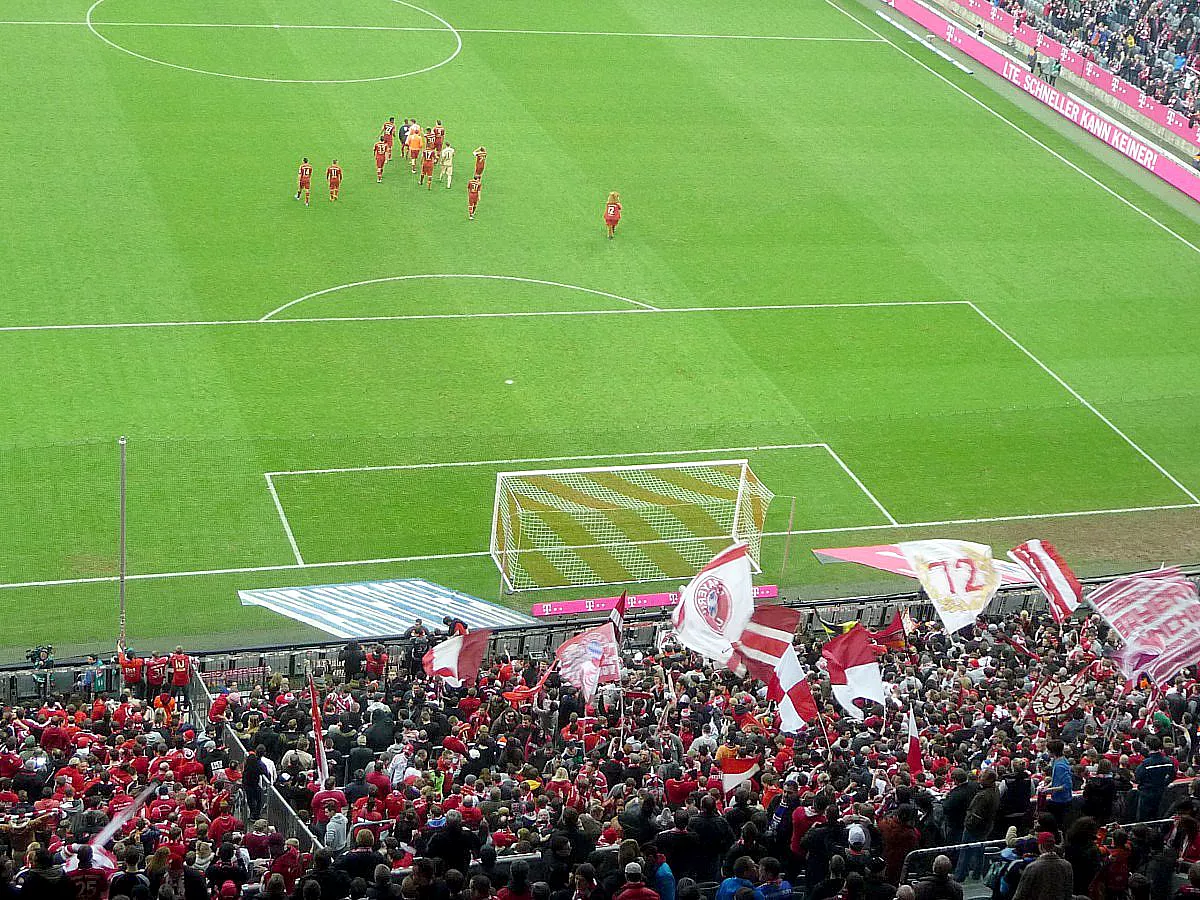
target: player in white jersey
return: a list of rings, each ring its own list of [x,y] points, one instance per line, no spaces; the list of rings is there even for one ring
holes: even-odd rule
[[[440,167],[438,176],[439,182],[444,176],[446,183],[447,190],[451,187],[453,172],[453,160],[455,153],[454,148],[447,142],[440,152]]]

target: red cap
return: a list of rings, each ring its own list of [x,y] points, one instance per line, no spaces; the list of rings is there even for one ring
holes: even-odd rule
[[[1049,832],[1040,832],[1037,836],[1037,841],[1039,849],[1052,849],[1057,846],[1057,840],[1054,834]]]

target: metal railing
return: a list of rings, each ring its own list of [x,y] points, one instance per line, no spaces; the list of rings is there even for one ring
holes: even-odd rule
[[[933,860],[940,855],[948,856],[953,863],[960,852],[970,849],[983,849],[986,861],[990,862],[998,852],[1006,847],[1006,842],[1003,838],[984,841],[955,843],[936,847],[915,849],[907,854],[902,865],[899,883],[910,883],[931,873]],[[1174,820],[1168,818],[1126,823],[1110,822],[1103,827],[1108,834],[1117,829],[1121,829],[1127,832],[1137,827],[1146,827],[1164,831],[1174,824]],[[1022,837],[1033,837],[1031,833],[1025,833]]]
[[[301,679],[310,671],[318,675],[337,671],[342,666],[337,657],[346,640],[323,640],[308,642],[291,642],[195,652],[191,656],[210,683],[221,683],[225,671],[240,688],[267,683],[274,677]],[[817,635],[821,630],[819,619],[842,621],[856,620],[876,629],[890,620],[899,607],[908,607],[915,619],[935,619],[935,609],[918,592],[811,600],[785,600],[781,604],[801,611],[800,630]],[[606,618],[606,611],[592,616],[573,616],[523,625],[493,629],[488,652],[490,659],[503,654],[526,658],[550,658],[555,648],[586,625]],[[71,694],[85,667],[82,657],[59,662],[39,671],[26,664],[0,665],[0,705],[42,697],[44,692]],[[989,606],[985,617],[998,620],[1018,615],[1021,611],[1044,611],[1045,599],[1038,589],[1014,588],[1000,591]],[[658,629],[667,623],[669,609],[654,610],[629,616],[626,649],[648,651],[654,647]],[[409,662],[413,643],[403,635],[385,635],[361,641],[364,646],[383,645],[389,656],[389,675],[395,675]],[[107,690],[113,692],[120,681],[114,664],[99,667]],[[1085,585],[1103,584],[1121,575],[1082,579]],[[1187,566],[1188,578],[1200,582],[1200,570]]]
[[[310,852],[322,848],[322,844],[282,796],[274,784],[270,784],[264,792],[264,804],[259,816],[286,838],[297,838],[301,852]],[[215,726],[207,720],[213,699],[194,665],[187,691],[189,706],[198,723],[208,730],[219,731],[219,742],[224,744],[231,759],[243,765],[249,753],[236,732],[225,723]],[[249,806],[243,790],[233,791],[236,816],[248,825],[251,818]]]

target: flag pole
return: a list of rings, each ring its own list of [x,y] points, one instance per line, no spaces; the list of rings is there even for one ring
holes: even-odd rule
[[[127,437],[121,436],[118,441],[119,449],[119,524],[118,557],[118,612],[119,646],[124,647],[126,642],[126,605],[127,541],[126,484],[127,479],[126,458]]]
[[[785,577],[789,555],[790,545],[792,537],[794,522],[794,518],[796,507],[796,497],[792,496],[784,547],[782,557],[782,562],[780,574],[780,580],[782,584]]]

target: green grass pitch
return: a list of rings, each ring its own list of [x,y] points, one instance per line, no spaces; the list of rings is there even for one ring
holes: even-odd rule
[[[809,548],[939,535],[991,542],[998,553],[1026,537],[1053,539],[1083,574],[1199,557],[1200,318],[1196,222],[1079,144],[893,31],[856,0],[765,0],[756,4],[427,0],[434,15],[387,0],[44,0],[8,0],[1,19],[6,87],[0,288],[0,485],[1,658],[46,640],[66,652],[111,646],[115,627],[116,436],[129,435],[129,561],[128,589],[130,638],[139,647],[224,645],[316,636],[309,628],[237,604],[237,589],[420,575],[495,600],[500,580],[485,551],[497,470],[596,464],[745,456],[777,495],[768,526],[784,532],[794,496],[796,536],[765,539],[762,578],[810,598],[905,587],[905,581],[815,562]],[[421,190],[397,161],[376,186],[370,148],[386,116],[442,119],[459,156],[454,189]],[[484,143],[490,156],[477,220],[465,217],[470,151]],[[294,171],[305,154],[317,170],[311,209],[294,200]],[[616,241],[603,238],[602,202],[618,189],[626,208]],[[339,203],[329,204],[320,175],[335,156],[346,172]],[[607,456],[593,462],[511,464],[482,461]],[[300,568],[279,512],[283,509],[305,566]],[[547,594],[504,597],[517,607]]]

